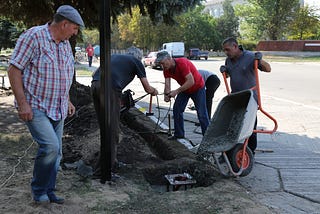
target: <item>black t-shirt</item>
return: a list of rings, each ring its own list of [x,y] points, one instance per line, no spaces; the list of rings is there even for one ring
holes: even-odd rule
[[[113,88],[117,90],[122,91],[134,78],[136,74],[138,78],[145,78],[146,76],[145,68],[140,60],[131,55],[118,55],[116,54],[111,56],[111,72]],[[99,81],[100,79],[100,66],[94,73],[92,77],[93,77],[93,81]]]

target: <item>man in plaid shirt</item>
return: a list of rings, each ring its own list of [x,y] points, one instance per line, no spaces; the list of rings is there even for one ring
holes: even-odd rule
[[[53,18],[53,21],[41,26],[32,27],[24,32],[19,38],[13,53],[8,70],[8,75],[13,92],[15,96],[15,104],[17,108],[19,117],[26,123],[33,138],[38,144],[38,150],[35,161],[31,186],[33,198],[36,203],[44,203],[49,202],[61,204],[64,203],[64,199],[56,196],[54,192],[56,183],[57,172],[59,167],[62,156],[62,139],[64,120],[67,116],[72,116],[75,112],[75,108],[69,99],[69,90],[71,86],[74,72],[74,60],[71,47],[68,39],[72,36],[77,34],[80,26],[84,26],[83,20],[77,10],[67,4],[59,7]]]

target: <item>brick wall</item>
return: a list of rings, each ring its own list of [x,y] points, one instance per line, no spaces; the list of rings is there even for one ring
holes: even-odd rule
[[[260,41],[257,46],[256,50],[259,51],[312,51],[319,52],[320,50],[320,40],[296,40],[294,41]]]

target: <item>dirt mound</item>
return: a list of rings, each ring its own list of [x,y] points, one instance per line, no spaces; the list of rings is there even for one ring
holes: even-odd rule
[[[198,180],[197,186],[206,186],[210,185],[220,177],[211,165],[202,161],[197,160],[197,157],[182,145],[176,141],[169,141],[166,134],[159,132],[155,132],[155,123],[134,107],[121,115],[121,132],[120,141],[117,148],[117,159],[122,164],[129,165],[133,164],[141,169],[141,172],[149,183],[155,185],[165,185],[167,182],[164,175],[188,172],[193,175],[196,180]],[[73,98],[75,102],[78,110],[76,116],[66,120],[63,150],[63,163],[73,163],[81,160],[95,170],[98,161],[100,146],[100,136],[97,118],[95,113],[90,94],[90,89],[79,84],[73,87]],[[81,100],[75,99],[81,96]]]

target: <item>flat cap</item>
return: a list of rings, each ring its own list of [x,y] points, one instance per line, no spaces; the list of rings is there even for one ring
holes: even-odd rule
[[[170,54],[166,51],[161,51],[157,53],[157,57],[155,61],[156,63],[160,63],[163,59],[168,58],[170,58]]]
[[[69,5],[62,5],[57,9],[56,14],[58,14],[64,17],[70,21],[82,27],[84,27],[85,26],[83,21],[79,13],[76,9]]]

